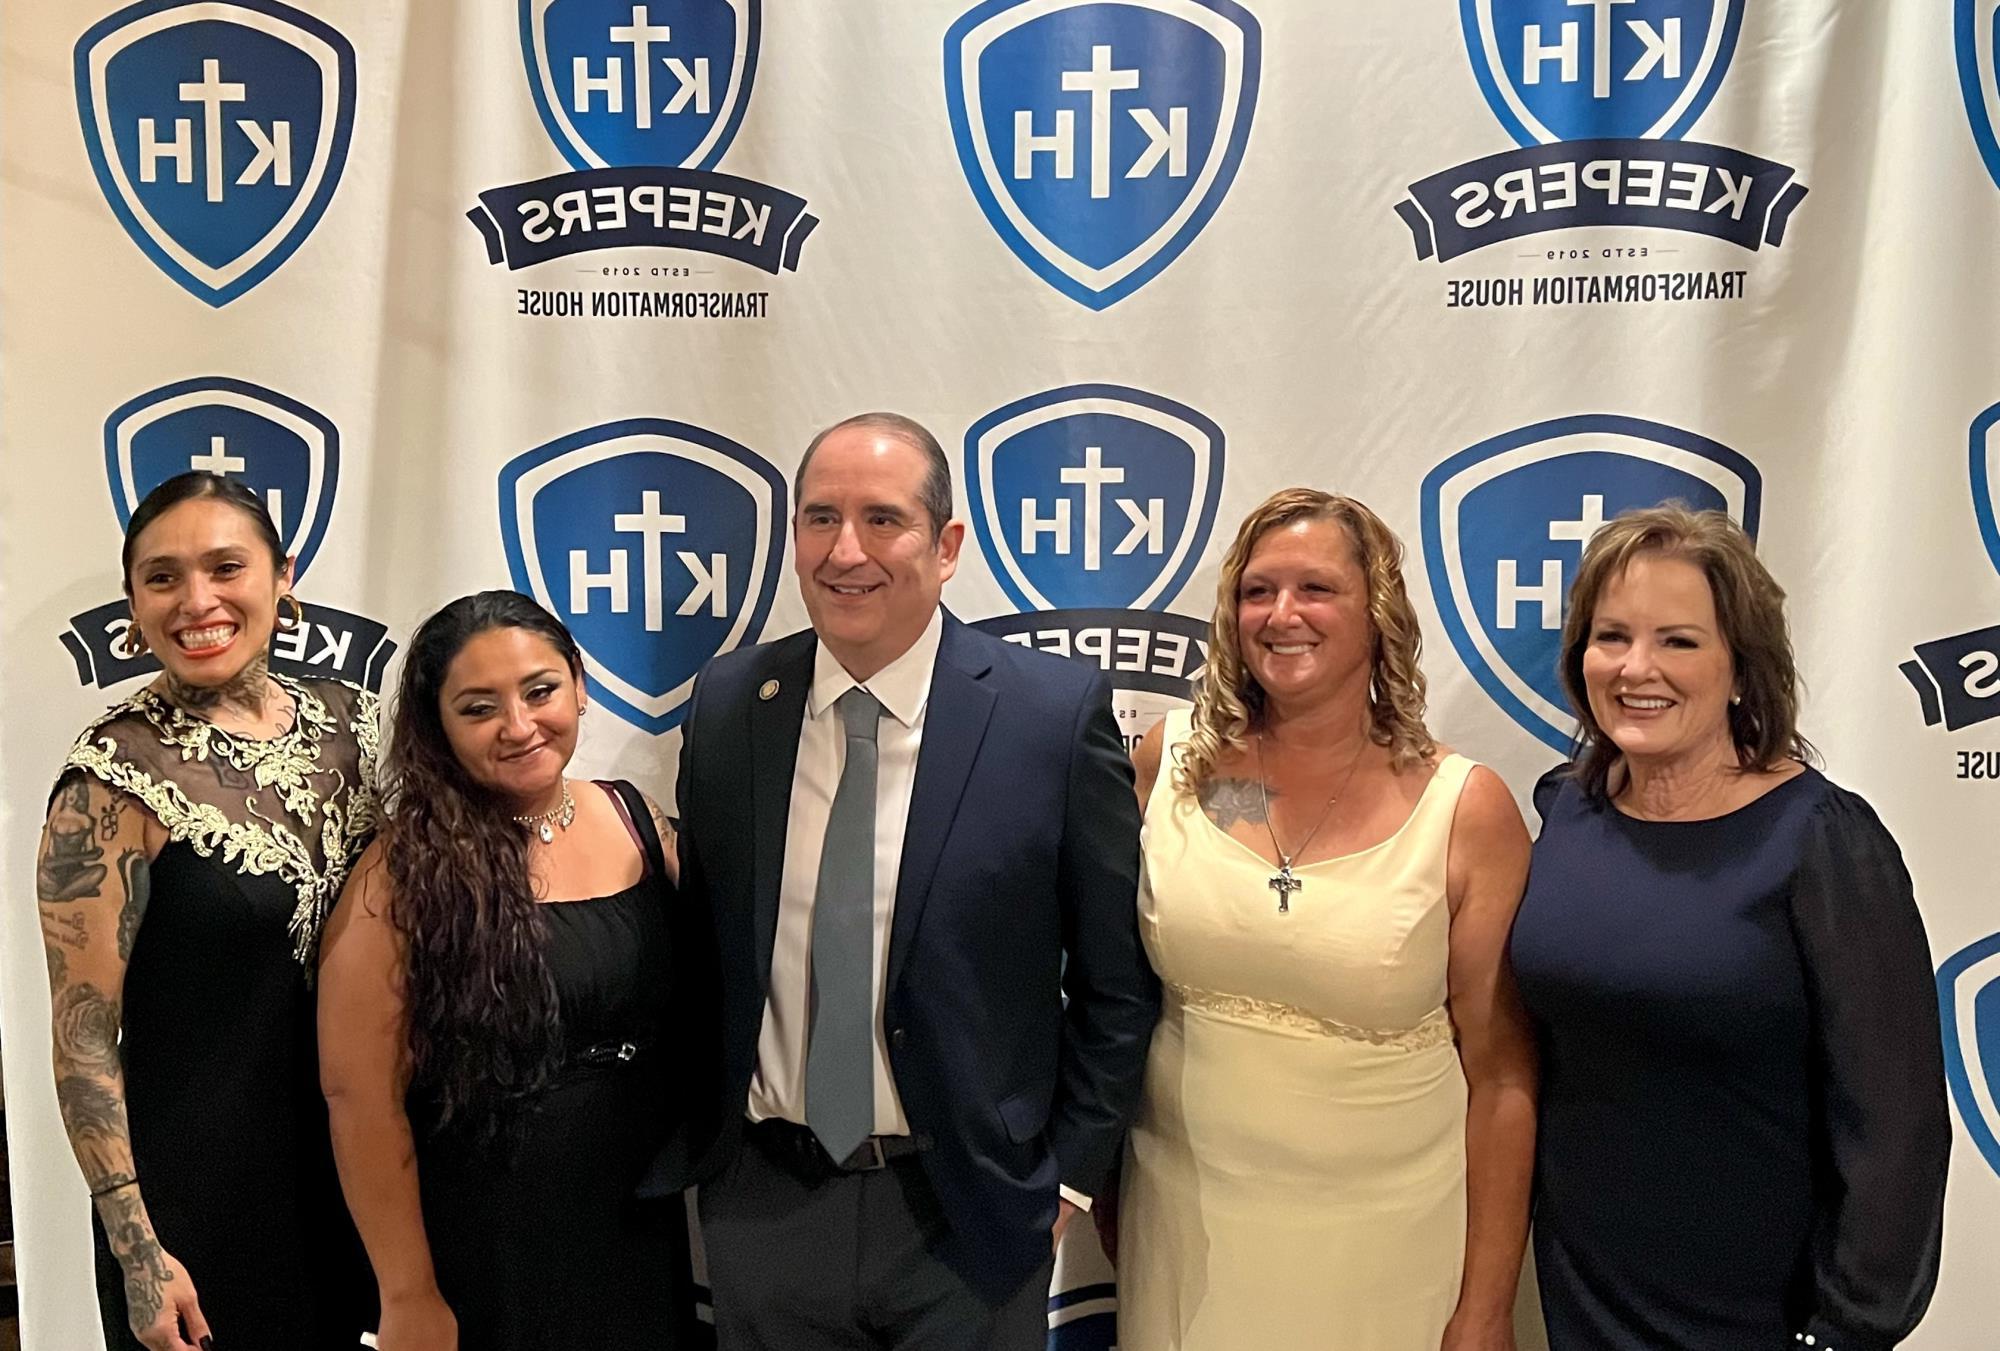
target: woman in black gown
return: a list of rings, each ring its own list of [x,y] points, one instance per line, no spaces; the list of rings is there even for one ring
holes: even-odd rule
[[[580,653],[565,627],[528,597],[494,590],[452,602],[419,627],[403,665],[385,781],[390,813],[330,921],[321,974],[320,1028],[325,1086],[342,1182],[374,1266],[382,1305],[379,1351],[661,1351],[678,1346],[692,1311],[684,1208],[676,1201],[635,1202],[634,1188],[676,1121],[675,953],[672,831],[653,804],[629,784],[573,781],[565,776],[586,701]]]
[[[337,1189],[317,1071],[311,974],[322,919],[373,828],[376,709],[372,695],[338,682],[274,677],[266,661],[273,630],[300,622],[288,558],[264,506],[240,484],[193,472],[164,481],[132,514],[122,556],[132,620],[125,647],[157,654],[161,675],[88,726],[71,751],[53,795],[38,859],[38,897],[51,985],[58,1105],[92,1196],[99,1304],[108,1347],[174,1351],[208,1346],[353,1351],[370,1318],[365,1263]]]
[[[1581,726],[1577,761],[1545,777],[1535,796],[1545,822],[1511,943],[1515,974],[1542,1041],[1542,1082],[1534,1222],[1538,1277],[1553,1351],[1887,1351],[1917,1326],[1936,1283],[1949,1136],[1936,997],[1928,946],[1898,848],[1868,804],[1808,766],[1782,595],[1741,530],[1720,513],[1664,508],[1621,516],[1594,536],[1578,572],[1563,640],[1562,677]]]

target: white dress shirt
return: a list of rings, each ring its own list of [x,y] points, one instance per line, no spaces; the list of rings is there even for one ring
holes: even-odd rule
[[[822,643],[816,650],[814,675],[805,710],[792,786],[768,993],[747,1107],[751,1120],[777,1117],[806,1124],[806,1058],[812,1011],[811,940],[818,872],[832,803],[845,763],[845,734],[835,701],[859,683],[884,707],[878,730],[873,906],[873,1065],[875,1112],[872,1135],[905,1135],[909,1128],[891,1072],[883,1016],[892,917],[927,703],[942,633],[942,611],[937,612],[913,646],[866,682],[856,682]]]
[[[858,683],[884,706],[878,729],[873,915],[873,1069],[875,1110],[872,1135],[908,1135],[910,1130],[891,1071],[884,1018],[887,968],[895,898],[927,706],[942,633],[942,614],[939,610],[912,647],[866,682],[857,682],[821,644],[816,649],[813,683],[807,698],[791,792],[769,987],[746,1110],[751,1121],[775,1117],[806,1125],[806,1059],[812,1012],[811,937],[819,867],[833,800],[845,762],[846,733],[835,702]],[[1061,1197],[1088,1211],[1092,1199],[1064,1185]]]

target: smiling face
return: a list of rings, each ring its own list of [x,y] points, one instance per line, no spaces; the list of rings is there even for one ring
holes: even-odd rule
[[[799,489],[794,527],[795,568],[812,626],[831,654],[858,680],[867,680],[912,647],[938,609],[943,583],[954,574],[964,530],[962,522],[950,521],[936,536],[920,495],[927,465],[921,452],[901,439],[872,428],[857,425],[830,433],[814,451]]]
[[[466,641],[447,666],[439,695],[439,714],[445,735],[459,764],[473,781],[525,811],[541,811],[559,796],[562,776],[575,748],[584,696],[576,674],[546,637],[521,627],[487,628]]]
[[[1597,599],[1581,664],[1591,714],[1608,737],[1630,761],[1659,763],[1705,754],[1732,744],[1727,711],[1734,682],[1734,660],[1720,628],[1712,589],[1703,570],[1682,558],[1643,553],[1604,585]]]
[[[1353,540],[1338,522],[1310,517],[1268,531],[1254,545],[1237,585],[1238,648],[1245,667],[1271,700],[1281,704],[1313,703],[1357,689],[1365,702],[1375,636],[1369,613],[1367,582]]]
[[[274,567],[271,550],[243,509],[219,498],[194,498],[169,508],[148,523],[133,543],[131,569],[127,579],[133,620],[172,680],[187,686],[209,688],[229,684],[266,653],[275,624],[278,598],[291,590],[291,562]]]

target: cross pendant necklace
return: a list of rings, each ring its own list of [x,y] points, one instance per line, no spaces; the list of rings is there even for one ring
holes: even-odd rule
[[[1279,860],[1277,869],[1266,884],[1278,897],[1277,913],[1289,915],[1291,895],[1303,891],[1305,883],[1293,872],[1293,861],[1302,854],[1330,816],[1332,810],[1351,782],[1363,748],[1369,743],[1364,734],[1338,790],[1330,796],[1319,817],[1294,851],[1287,853],[1275,834],[1275,823],[1270,807],[1267,774],[1264,761],[1263,737],[1259,732],[1256,739],[1259,774],[1259,785],[1267,831]]]

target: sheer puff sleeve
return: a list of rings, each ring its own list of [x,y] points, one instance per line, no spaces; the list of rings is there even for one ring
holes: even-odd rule
[[[1537,781],[1532,793],[1532,802],[1541,821],[1545,825],[1564,785],[1573,779],[1575,768],[1574,762],[1564,762],[1543,773]]]
[[[1871,808],[1859,796],[1831,786],[1808,826],[1791,900],[1792,923],[1802,960],[1813,1027],[1814,1226],[1812,1247],[1813,1309],[1795,1344],[1821,1351],[1888,1351],[1915,1327],[1927,1308],[1937,1279],[1950,1134],[1937,999],[1928,944],[1899,848]]]

